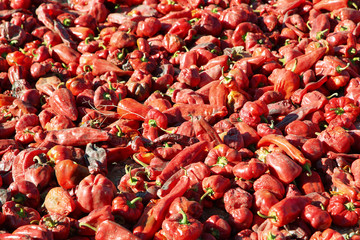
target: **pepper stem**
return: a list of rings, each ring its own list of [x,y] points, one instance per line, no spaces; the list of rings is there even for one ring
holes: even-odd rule
[[[353,202],[349,202],[345,204],[344,203],[345,208],[349,211],[354,211],[355,210],[355,206]]]
[[[129,181],[130,185],[136,185],[137,180],[136,178],[134,179],[131,174],[132,167],[128,165],[126,165],[125,168],[125,173],[128,174],[129,174]]]
[[[188,218],[185,212],[181,209],[180,208],[179,212],[182,216],[182,219],[179,223],[183,225],[188,225],[190,224],[188,220]]]
[[[14,202],[22,204],[23,203],[26,201],[26,197],[25,195],[21,193],[19,193],[15,194],[12,198],[12,202],[13,200]]]
[[[305,163],[303,166],[303,169],[308,172],[305,174],[308,176],[312,176],[312,174],[311,167],[309,163]]]
[[[214,166],[221,166],[222,168],[226,166],[228,163],[228,162],[227,158],[223,156],[219,156],[217,159],[217,163],[213,165],[212,164],[212,168]]]
[[[211,195],[214,193],[213,189],[209,187],[205,189],[208,190],[201,196],[200,201],[201,202],[206,196]]]
[[[133,209],[137,207],[136,206],[135,203],[139,201],[142,201],[142,198],[141,197],[137,197],[132,200],[130,201],[127,201],[127,205],[131,208]]]
[[[96,232],[97,230],[97,228],[89,224],[84,222],[80,222],[79,225],[80,227],[84,227],[82,226],[89,228],[94,231]]]
[[[136,154],[134,154],[133,157],[134,161],[139,164],[143,167],[145,168],[149,166],[149,165],[141,161],[137,158]]]
[[[296,69],[298,61],[296,57],[294,60],[295,62],[293,68],[291,70],[293,73]]]
[[[344,67],[341,67],[340,65],[336,67],[336,71],[337,73],[341,73],[342,71],[347,69],[350,65],[350,63],[346,63],[348,64]]]
[[[70,27],[71,23],[71,19],[66,18],[66,19],[63,20],[63,25],[67,27]]]
[[[275,215],[270,215],[268,216],[263,214],[259,211],[257,211],[257,215],[261,217],[262,218],[269,219],[267,218],[274,219],[276,222],[277,220],[277,216]]]
[[[316,35],[316,39],[319,40],[323,38],[325,33],[329,31],[329,29],[325,29],[325,30],[317,32]]]

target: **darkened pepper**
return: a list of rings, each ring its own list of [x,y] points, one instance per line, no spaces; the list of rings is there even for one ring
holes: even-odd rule
[[[165,236],[169,239],[175,239],[184,240],[197,239],[202,233],[202,231],[203,227],[201,222],[192,217],[187,215],[183,210],[180,210],[179,213],[172,215],[168,218],[163,221],[162,226],[163,231]]]
[[[358,202],[354,202],[349,199],[350,198],[345,195],[338,195],[331,197],[327,209],[331,216],[334,224],[335,224],[341,227],[351,227],[356,225],[360,215],[360,208],[358,208],[359,204]]]
[[[204,199],[207,195],[211,198],[209,199],[215,200],[220,198],[223,197],[224,193],[230,188],[231,184],[230,179],[226,178],[221,175],[212,175],[210,176],[205,178],[202,182],[202,188],[205,193],[204,194],[201,198],[200,200]]]
[[[256,128],[256,126],[260,123],[262,119],[266,118],[269,112],[267,106],[264,102],[260,101],[256,100],[258,101],[250,102],[251,101],[246,102],[241,110],[239,115],[240,119],[252,127]]]
[[[2,212],[5,216],[6,218],[6,223],[7,227],[14,230],[21,226],[26,225],[31,223],[31,221],[39,221],[41,217],[39,213],[39,212],[32,208],[21,205],[13,201],[8,201],[2,205]]]
[[[69,217],[59,214],[51,213],[53,214],[48,214],[44,216],[40,219],[39,225],[44,227],[51,231],[55,239],[63,240],[68,239],[68,237],[70,233],[70,221]]]
[[[217,239],[223,239],[225,240],[229,238],[231,234],[231,227],[227,221],[222,218],[218,215],[211,215],[204,223],[204,227],[203,225],[204,231],[205,232],[209,233],[212,235]]]
[[[131,222],[135,222],[138,220],[142,213],[143,209],[142,198],[137,196],[133,193],[124,192],[119,194],[113,199],[112,204],[112,213],[115,215],[119,215],[125,219],[127,221]]]
[[[283,199],[279,202],[274,205],[269,209],[269,213],[267,217],[259,212],[258,211],[258,215],[265,218],[270,218],[274,226],[280,227],[290,223],[294,221],[301,213],[305,206],[311,203],[310,199],[304,196],[295,196],[291,197],[287,197]]]
[[[22,205],[28,206],[33,208],[37,208],[40,202],[40,197],[39,190],[37,189],[35,184],[31,182],[23,180],[20,181],[11,183],[7,189],[10,194],[13,201]]]
[[[286,184],[288,184],[295,180],[301,173],[302,172],[302,168],[285,154],[278,152],[271,152],[273,153],[269,153],[266,157],[266,163],[268,164],[270,172],[275,176],[281,181]]]
[[[332,219],[330,215],[326,210],[316,206],[310,204],[306,206],[305,207],[301,214],[301,218],[311,225],[314,229],[323,230],[324,230],[330,227],[332,222]]]

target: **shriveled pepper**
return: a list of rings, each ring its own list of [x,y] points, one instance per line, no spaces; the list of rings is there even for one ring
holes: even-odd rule
[[[330,227],[332,222],[332,219],[330,215],[326,210],[316,206],[310,204],[306,206],[305,207],[301,214],[301,218],[311,225],[314,229],[324,230]]]
[[[224,239],[224,240],[229,238],[231,234],[231,227],[227,221],[222,218],[218,215],[211,215],[204,223],[204,232],[208,232],[209,233],[215,237],[215,239]]]
[[[242,179],[249,180],[258,178],[268,170],[268,166],[264,163],[255,158],[253,158],[248,161],[244,161],[237,164],[233,167],[233,172],[235,176],[236,177]]]

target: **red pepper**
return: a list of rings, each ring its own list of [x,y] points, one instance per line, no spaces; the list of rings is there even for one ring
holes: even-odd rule
[[[240,207],[240,208],[235,209],[230,212],[229,220],[229,224],[237,231],[239,231],[250,228],[251,225],[253,220],[253,214],[249,209],[244,207]]]
[[[288,184],[295,180],[301,173],[302,172],[302,168],[285,154],[274,152],[270,153],[266,156],[266,163],[267,163],[269,167],[270,173],[277,177],[279,180],[286,184]]]
[[[334,224],[335,224],[341,227],[348,227],[355,226],[357,223],[359,216],[360,212],[360,208],[358,208],[358,204],[359,203],[350,201],[349,197],[348,197],[344,195],[338,195],[331,197],[327,209],[331,216]]]
[[[199,219],[201,216],[203,212],[203,208],[201,204],[199,202],[193,201],[188,200],[186,197],[179,197],[175,199],[174,199],[169,208],[169,214],[172,215],[179,213],[181,210],[185,212],[186,214],[191,216],[196,219]]]
[[[282,133],[279,129],[275,127],[274,122],[275,121],[271,120],[271,124],[265,123],[261,123],[257,125],[257,132],[260,137],[262,137],[269,134],[276,134],[281,135]]]
[[[76,205],[74,200],[67,191],[60,187],[55,187],[50,189],[50,190],[47,194],[44,201],[44,205],[48,212],[50,213],[54,213],[64,215],[68,215],[76,209]]]
[[[14,230],[20,227],[31,223],[31,221],[36,220],[34,221],[39,221],[41,217],[39,213],[39,212],[32,208],[23,206],[13,201],[6,201],[2,206],[2,212],[5,216],[6,221],[5,222],[6,226],[10,229]]]
[[[119,215],[125,219],[127,221],[131,222],[135,222],[138,220],[142,213],[143,209],[142,198],[140,197],[136,197],[136,195],[132,193],[125,192],[117,195],[112,201],[112,213],[115,215]]]
[[[169,194],[163,198],[159,200],[149,209],[144,211],[143,213],[133,230],[133,234],[138,237],[145,240],[152,239],[155,233],[159,230],[169,208],[174,199],[181,196],[185,193],[188,188],[189,184],[189,178],[186,176],[182,176],[176,185]]]
[[[273,193],[278,199],[282,199],[283,198],[285,194],[285,190],[284,186],[281,182],[271,175],[269,174],[264,174],[256,180],[253,184],[253,187],[255,191],[257,191],[263,189],[267,190]]]
[[[330,215],[326,210],[316,206],[310,204],[306,206],[305,207],[301,214],[301,218],[311,225],[314,229],[323,230],[324,230],[330,227],[332,222],[332,219]]]
[[[322,193],[325,192],[325,189],[319,174],[318,173],[314,171],[311,176],[303,172],[300,174],[299,181],[299,187],[302,191],[304,194],[308,194],[314,192]]]
[[[204,194],[201,198],[200,200],[204,199],[207,195],[211,198],[209,199],[215,200],[223,197],[224,193],[230,188],[231,184],[230,179],[226,178],[221,175],[212,175],[210,176],[205,178],[202,182],[202,188],[205,193]]]
[[[303,156],[302,152],[294,146],[287,141],[284,136],[271,134],[265,136],[261,138],[257,145],[259,147],[267,145],[270,143],[276,144],[278,146],[290,156],[293,160],[301,165],[305,170],[310,171],[311,162]]]
[[[54,168],[57,181],[60,186],[67,190],[68,189],[74,188],[79,184],[81,180],[90,174],[88,168],[71,160],[62,160],[56,164]]]
[[[307,54],[302,55],[293,59],[286,64],[285,67],[286,69],[291,71],[297,74],[300,74],[311,68],[316,62],[322,58],[326,51],[326,47],[320,47],[315,50]]]
[[[255,158],[253,158],[249,160],[251,161],[244,161],[237,164],[233,167],[233,172],[235,176],[236,177],[242,179],[248,180],[255,179],[259,177],[265,173],[268,169],[268,166],[264,163]]]
[[[287,197],[282,200],[271,207],[269,210],[268,216],[263,215],[259,211],[258,213],[261,217],[270,218],[271,218],[271,222],[275,225],[274,226],[280,227],[290,223],[294,221],[301,213],[305,206],[311,203],[310,199],[304,196],[295,196],[293,197]]]
[[[113,221],[109,220],[104,220],[106,221],[103,221],[98,225],[97,230],[95,236],[95,240],[106,240],[111,239],[126,240],[131,239],[136,240],[141,240],[124,227]]]
[[[108,220],[114,221],[114,217],[112,214],[110,205],[105,205],[105,206],[92,210],[87,216],[83,217],[78,220],[79,225],[77,231],[78,234],[84,236],[93,236],[97,230],[96,228],[98,227],[101,222]]]
[[[265,189],[260,189],[254,193],[254,204],[255,210],[256,210],[265,215],[268,215],[269,209],[275,204],[279,202],[279,201],[273,193]]]
[[[250,208],[252,207],[253,197],[251,194],[244,190],[239,187],[235,188],[232,188],[225,192],[224,197],[223,196],[225,210],[229,213],[233,210],[244,207],[246,208]]]
[[[15,202],[25,206],[28,206],[33,208],[37,208],[40,202],[40,194],[38,189],[37,189],[35,184],[31,182],[23,180],[19,180],[21,181],[11,183],[7,189],[11,196],[11,199]]]
[[[63,240],[68,239],[70,232],[70,221],[69,217],[63,215],[52,213],[53,214],[48,214],[44,216],[40,219],[39,225],[46,228],[47,229],[52,232],[52,234],[56,240],[57,239]]]
[[[33,225],[27,224],[29,225],[25,225],[21,226],[15,230],[12,234],[16,237],[17,236],[22,236],[25,238],[30,237],[36,239],[52,240],[53,238],[53,234],[46,228],[42,226],[37,225]]]
[[[240,119],[252,127],[256,127],[260,122],[263,118],[266,118],[269,112],[267,106],[264,102],[260,101],[256,100],[258,101],[251,102],[249,101],[245,103],[239,114]]]
[[[97,208],[102,207],[106,205],[110,205],[114,197],[115,197],[116,189],[115,185],[107,178],[100,174],[95,175],[90,175],[81,180],[78,187],[76,194],[80,209],[85,212],[89,212]]]
[[[203,227],[201,222],[190,216],[188,216],[182,209],[177,213],[172,215],[168,218],[163,221],[162,226],[163,234],[166,238],[171,239],[177,239],[184,240],[197,239],[202,233],[202,231]]]
[[[354,122],[359,114],[360,114],[360,108],[354,104],[354,101],[346,97],[341,97],[339,98],[332,98],[329,102],[329,103],[325,105],[324,110],[325,108],[325,120],[329,123],[333,120],[340,118],[344,118],[349,119],[350,122]]]
[[[182,167],[184,167],[196,161],[200,161],[201,157],[205,153],[205,149],[207,145],[207,142],[200,142],[185,148],[172,159],[163,170],[162,172],[157,178],[156,182],[160,184],[162,184],[168,179]]]
[[[330,228],[328,228],[323,231],[324,232],[318,231],[317,231],[311,236],[310,240],[345,240],[345,238],[337,231]]]
[[[69,129],[55,130],[48,132],[46,136],[45,141],[60,145],[69,146],[83,146],[89,143],[104,141],[109,141],[110,135],[105,131],[88,127],[75,127]]]
[[[205,232],[209,233],[215,237],[215,239],[223,239],[225,240],[229,238],[231,234],[231,227],[227,221],[226,221],[218,215],[211,215],[204,223],[204,227],[203,225],[204,232]]]
[[[354,140],[353,138],[346,130],[339,126],[331,126],[326,129],[320,133],[317,137],[324,145],[326,151],[332,151],[340,153],[345,153],[349,152],[352,144],[353,144]]]

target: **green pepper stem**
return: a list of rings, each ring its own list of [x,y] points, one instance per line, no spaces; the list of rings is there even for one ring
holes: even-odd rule
[[[133,157],[134,161],[140,165],[145,168],[149,166],[149,165],[139,160],[136,156],[136,154],[134,154]]]
[[[63,25],[67,27],[70,27],[71,23],[71,19],[66,18],[66,19],[63,20]]]
[[[317,32],[316,35],[316,39],[319,40],[323,38],[325,33],[329,31],[329,29],[325,29],[325,30]]]
[[[347,69],[350,65],[350,63],[346,63],[348,64],[344,67],[341,67],[340,65],[336,67],[336,71],[337,73],[341,73],[342,71]]]
[[[89,224],[84,222],[80,222],[79,225],[81,227],[85,227],[89,228],[94,231],[96,232],[97,230],[97,228]]]
[[[119,125],[117,125],[115,126],[118,131],[116,135],[118,136],[116,137],[122,137],[123,135],[123,133]]]
[[[298,61],[296,57],[294,60],[295,62],[293,68],[291,70],[293,73],[296,69]]]
[[[132,167],[128,165],[126,165],[125,168],[125,173],[128,174],[129,174],[129,181],[130,185],[136,185],[137,181],[136,177],[135,179],[134,179],[131,174]]]
[[[22,204],[23,203],[26,201],[26,197],[25,195],[21,193],[19,193],[15,194],[12,198],[12,202],[13,200],[14,202]]]
[[[214,192],[212,188],[209,187],[205,190],[208,190],[201,196],[200,201],[200,202],[206,197],[209,195],[212,195]]]
[[[227,158],[223,156],[219,156],[217,159],[217,163],[211,166],[211,167],[218,166],[222,167],[222,168],[226,166],[228,163],[228,162]]]
[[[179,223],[183,225],[188,225],[190,224],[188,220],[188,218],[185,212],[181,209],[180,208],[179,212],[182,216],[182,219]]]
[[[337,92],[334,93],[326,97],[328,99],[332,99],[330,98],[337,97],[339,94]]]
[[[353,202],[349,202],[345,204],[344,203],[345,208],[349,211],[354,211],[355,210],[355,206]]]
[[[312,174],[311,167],[309,163],[305,163],[303,166],[303,169],[308,172],[305,174],[310,177],[311,175],[312,177]]]
[[[142,201],[142,198],[141,197],[137,197],[132,200],[130,201],[127,201],[127,205],[131,208],[134,208],[132,209],[136,208],[136,207],[135,203],[139,201]]]
[[[312,29],[310,25],[310,21],[308,21],[307,20],[306,25],[311,32],[311,28]]]
[[[262,218],[269,219],[267,218],[274,219],[276,222],[277,220],[277,216],[275,215],[270,215],[268,216],[263,214],[259,211],[257,211],[257,215],[261,217]]]

